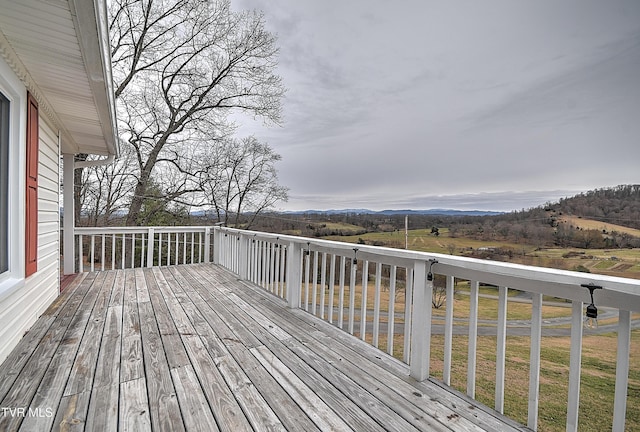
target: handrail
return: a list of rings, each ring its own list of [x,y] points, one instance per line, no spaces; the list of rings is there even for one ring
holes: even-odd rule
[[[268,241],[292,242],[304,245],[309,244],[320,252],[329,252],[336,251],[353,254],[353,248],[357,246],[359,259],[374,259],[384,255],[385,262],[402,266],[410,265],[417,260],[427,261],[435,258],[438,262],[433,269],[435,273],[445,274],[468,280],[481,280],[486,283],[499,286],[520,287],[525,291],[571,300],[590,302],[589,291],[580,288],[582,284],[593,284],[607,288],[595,294],[596,303],[608,307],[640,311],[640,280],[540,267],[441,254],[349,243],[303,237],[226,228],[219,228],[223,232],[252,237],[257,240]]]
[[[211,241],[211,226],[149,226],[141,227],[75,227],[73,239],[78,244],[75,260],[75,267],[79,272],[121,268],[150,267],[155,265],[184,264],[209,262],[213,245]]]

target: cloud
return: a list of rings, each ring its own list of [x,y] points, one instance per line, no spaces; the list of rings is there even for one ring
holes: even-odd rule
[[[427,205],[440,202],[458,206],[487,204],[480,209],[503,210],[503,205],[541,204],[561,190],[582,191],[597,187],[638,182],[640,89],[640,2],[633,0],[564,0],[552,2],[461,2],[407,1],[401,5],[381,1],[317,2],[241,0],[236,7],[264,8],[267,26],[279,35],[281,76],[289,90],[285,104],[285,126],[279,129],[268,129],[246,120],[239,133],[253,133],[284,156],[279,168],[281,181],[292,190],[288,208],[332,208],[374,205],[384,208]]]

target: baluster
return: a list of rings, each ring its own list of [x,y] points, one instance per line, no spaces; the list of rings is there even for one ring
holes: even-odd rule
[[[115,261],[116,241],[116,235],[114,234],[112,234],[111,241],[111,262],[112,260],[111,269],[114,270],[115,268]]]
[[[251,268],[250,273],[249,280],[254,283],[257,283],[256,268],[257,270],[257,260],[256,256],[257,246],[255,239],[251,239],[251,251],[250,253],[251,257],[250,262],[251,260]]]
[[[281,280],[280,289],[280,297],[286,298],[288,289],[289,289],[288,283],[286,283],[286,273],[287,265],[288,247],[285,245],[280,245],[281,254],[280,263],[280,276]]]
[[[172,251],[171,244],[171,232],[167,233],[167,259],[166,264],[167,266],[171,265],[171,249]]]
[[[136,234],[134,233],[132,233],[131,239],[132,237],[131,244],[131,268],[134,268],[135,266],[135,250]]]
[[[121,255],[122,253],[121,260],[121,268],[124,269],[125,267],[125,249],[126,245],[125,244],[126,234],[123,233],[122,235],[121,244]]]
[[[184,232],[183,235],[183,264],[187,264],[187,232]]]
[[[288,284],[286,282],[286,270],[287,262],[288,246],[283,244],[280,247],[281,254],[280,261],[280,277],[281,281],[280,288],[280,296],[283,297],[286,289],[288,288]]]
[[[355,289],[357,274],[357,263],[354,258],[351,265],[350,270],[349,301],[348,329],[349,333],[353,335],[354,331],[355,300]]]
[[[77,237],[79,237],[79,272],[83,274],[84,269],[83,260],[84,262],[83,249],[83,235],[81,234]]]
[[[258,245],[259,245],[258,241],[254,240],[252,240],[252,249],[253,247],[252,253],[253,257],[252,262],[252,282],[256,284],[258,284],[258,254],[259,250]]]
[[[379,346],[379,336],[380,314],[380,304],[381,278],[382,264],[378,262],[376,265],[376,277],[375,281],[374,304],[374,311],[373,334],[373,344],[377,349]]]
[[[345,279],[346,256],[341,256],[340,262],[339,287],[339,300],[338,323],[338,327],[343,329],[343,325],[344,321],[343,319],[344,311],[344,301]]]
[[[195,250],[194,244],[195,236],[195,232],[192,231],[191,234],[190,252],[190,256],[191,258],[190,263],[193,264],[194,262],[194,248]]]
[[[103,233],[101,237],[101,271],[104,271],[105,269],[105,234]]]
[[[304,260],[305,284],[304,307],[305,311],[308,311],[309,301],[309,292],[310,270],[310,263],[311,255],[309,250],[306,250],[304,254]]]
[[[327,253],[323,252],[322,256],[321,269],[321,279],[320,284],[321,288],[320,299],[320,318],[324,320],[325,314],[325,300],[326,292],[325,294],[326,275]]]
[[[475,387],[477,347],[477,334],[478,312],[478,305],[479,281],[470,281],[470,301],[469,324],[468,335],[467,386],[467,395],[472,398],[475,398]]]
[[[312,311],[313,315],[316,315],[317,307],[317,286],[318,264],[318,251],[314,251],[313,266],[313,270],[312,277],[313,275],[312,306]]]
[[[335,273],[336,255],[331,253],[330,264],[330,271],[329,280],[330,278],[329,287],[329,296],[328,313],[329,323],[333,324],[334,314],[334,307],[335,285]]]
[[[253,250],[254,259],[253,282],[254,284],[258,285],[259,283],[260,261],[260,241],[258,240],[253,240],[253,244],[254,252]]]
[[[91,248],[90,257],[91,260],[90,265],[91,272],[95,271],[94,270],[94,263],[95,259],[94,255],[95,247],[95,235],[92,234],[91,236],[90,245]]]
[[[366,259],[363,263],[362,278],[362,288],[361,311],[360,334],[361,340],[365,340],[366,334],[367,303],[368,297],[368,273],[369,263]]]
[[[262,262],[262,242],[261,240],[257,240],[255,246],[256,244],[256,250],[255,254],[256,258],[255,284],[259,286],[261,282]]]
[[[273,291],[276,296],[280,295],[280,275],[281,247],[277,242],[274,246],[275,248],[274,252],[275,256],[274,261],[274,291]]]
[[[268,291],[273,292],[273,286],[272,282],[273,272],[273,243],[269,242],[267,244],[267,258],[266,281],[266,288]]]
[[[444,341],[444,358],[443,377],[443,381],[446,385],[450,385],[451,371],[453,324],[454,300],[454,296],[455,278],[452,276],[446,276],[446,305],[445,318]]]
[[[146,237],[144,233],[140,233],[140,267],[144,267],[144,252],[147,250],[145,241]]]
[[[265,290],[268,290],[269,270],[270,261],[269,254],[269,243],[266,239],[263,243],[263,280],[262,285]]]
[[[507,303],[508,295],[508,288],[503,286],[499,286],[498,307],[497,336],[496,343],[497,343],[496,352],[496,374],[495,397],[495,410],[503,414],[504,412],[504,396],[505,374],[506,346]]]
[[[530,360],[529,397],[528,410],[528,427],[536,431],[537,429],[539,394],[540,362],[541,341],[542,319],[542,294],[534,293],[532,299],[531,339]]]
[[[175,234],[175,257],[174,264],[177,265],[179,264],[179,234],[177,231]]]
[[[162,237],[163,237],[161,232],[159,232],[158,235],[158,266],[162,266]]]
[[[277,289],[278,266],[279,266],[278,260],[278,256],[279,248],[277,243],[271,243],[271,247],[270,252],[271,255],[270,260],[270,291],[276,295]]]
[[[387,339],[387,353],[393,357],[394,347],[395,325],[395,305],[396,285],[397,269],[396,265],[392,265],[390,271],[389,297],[388,314]]]
[[[140,268],[145,267],[144,262],[145,264],[145,250],[146,252],[145,244],[145,240],[146,238],[144,233],[141,233],[141,243],[140,264]]]

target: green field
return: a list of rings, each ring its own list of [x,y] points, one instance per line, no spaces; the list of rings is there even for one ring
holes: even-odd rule
[[[570,270],[587,270],[594,273],[640,279],[640,249],[588,249],[566,248],[538,248],[533,245],[520,244],[496,241],[489,242],[459,237],[451,237],[448,228],[440,228],[438,236],[433,235],[430,229],[409,230],[408,235],[408,249],[421,251],[445,254],[473,256],[481,248],[493,248],[512,251],[510,256],[501,255],[490,259],[503,260],[521,264]],[[356,243],[361,242],[374,245],[401,248],[405,247],[405,234],[402,230],[391,232],[375,232],[358,235],[328,236],[326,239]]]

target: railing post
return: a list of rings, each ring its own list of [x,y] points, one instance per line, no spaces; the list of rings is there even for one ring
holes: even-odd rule
[[[248,238],[244,235],[239,233],[239,237],[238,264],[238,273],[241,279],[248,279],[248,249],[249,251]]]
[[[287,288],[286,293],[288,305],[291,308],[299,308],[300,302],[300,291],[302,271],[301,265],[302,251],[302,245],[291,240],[289,243],[287,257],[287,269],[286,280]]]
[[[627,403],[627,395],[630,358],[631,328],[631,311],[619,310],[618,337],[617,353],[616,374],[615,394],[614,403],[613,431],[621,431],[625,429],[625,422]]]
[[[219,240],[221,239],[220,228],[219,226],[214,226],[213,229],[213,253],[212,262],[215,264],[220,264],[221,241]]]
[[[63,273],[66,275],[74,274],[76,258],[75,253],[75,241],[74,198],[74,155],[65,153],[63,156],[63,204],[64,208],[63,229],[63,252],[64,262]],[[79,260],[82,261],[81,255]]]
[[[210,226],[205,228],[204,251],[204,261],[205,263],[209,263],[211,261],[210,257],[211,237],[211,230]],[[217,245],[214,238],[214,258],[217,254],[216,252],[219,246],[218,243]],[[214,233],[216,232],[214,229]]]
[[[147,237],[147,267],[152,267],[153,265],[154,249],[155,239],[154,228],[149,227],[151,228],[148,228]]]
[[[415,261],[414,265],[413,292],[413,308],[411,330],[410,376],[419,381],[422,381],[429,377],[430,359],[430,351],[432,303],[433,282],[426,282],[426,261]]]

